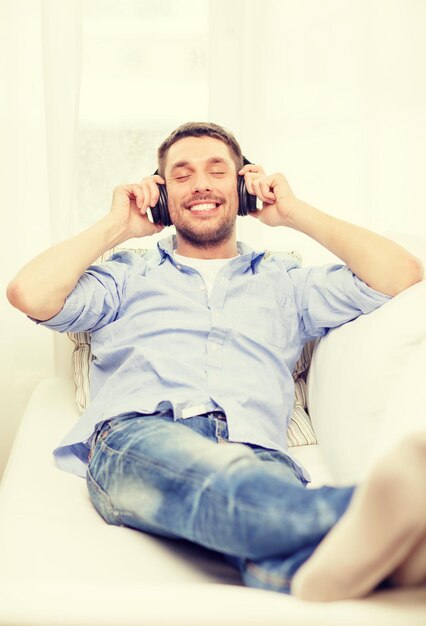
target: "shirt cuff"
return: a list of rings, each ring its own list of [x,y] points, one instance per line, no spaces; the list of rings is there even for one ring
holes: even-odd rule
[[[30,316],[27,317],[37,324],[59,332],[67,332],[72,323],[78,315],[80,307],[79,308],[78,297],[75,290],[68,295],[62,308],[58,313],[48,320],[39,320]]]
[[[350,272],[353,277],[353,284],[355,288],[354,296],[354,300],[359,307],[363,314],[368,314],[392,299],[393,297],[376,290],[369,286],[361,279],[354,274],[350,268],[346,266],[347,271]],[[360,294],[363,296],[360,299]]]

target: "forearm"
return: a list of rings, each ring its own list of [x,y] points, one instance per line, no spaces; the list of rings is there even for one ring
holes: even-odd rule
[[[11,304],[26,314],[38,320],[48,320],[61,310],[66,298],[74,288],[80,277],[89,266],[107,250],[124,241],[128,238],[128,234],[122,226],[118,227],[116,221],[109,214],[94,225],[81,233],[43,252],[22,268],[8,286],[7,295]]]
[[[423,270],[421,262],[402,247],[388,239],[366,229],[328,215],[300,200],[295,200],[287,222],[287,225],[311,237],[344,261],[358,277],[371,287],[392,297],[423,278]]]
[[[239,172],[245,179],[247,190],[263,201],[263,210],[252,215],[269,226],[286,226],[304,233],[321,244],[345,262],[357,276],[372,288],[387,295],[393,296],[423,279],[423,267],[419,260],[397,244],[377,234],[326,214],[296,198],[283,174],[278,172],[265,177],[262,167],[247,163]]]

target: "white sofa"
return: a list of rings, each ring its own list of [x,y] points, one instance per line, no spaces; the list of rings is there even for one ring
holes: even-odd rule
[[[70,377],[45,379],[34,391],[19,429],[0,489],[0,626],[196,626],[349,625],[425,626],[426,622],[426,588],[379,591],[362,600],[323,604],[303,602],[289,596],[243,587],[236,572],[217,555],[186,543],[155,538],[129,529],[107,525],[91,507],[84,480],[56,469],[51,456],[52,449],[78,418],[73,381]],[[310,413],[319,443],[291,449],[313,475],[313,485],[329,482],[341,484],[360,480],[381,453],[409,432],[425,428],[426,386],[424,382],[426,351],[426,281],[408,290],[377,311],[330,333],[318,343],[314,353],[307,385]],[[66,356],[71,352],[71,344],[66,337],[58,337],[60,348]],[[426,263],[426,248],[413,245],[414,249]]]

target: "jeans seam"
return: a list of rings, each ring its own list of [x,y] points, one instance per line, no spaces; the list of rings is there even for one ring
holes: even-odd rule
[[[246,561],[246,571],[253,576],[263,584],[265,584],[280,588],[284,586],[289,588],[293,577],[286,577],[281,575],[277,573],[266,571],[261,567],[254,563],[250,561]]]
[[[94,477],[90,469],[90,465],[87,468],[87,474],[90,479],[90,483],[93,488],[102,496],[106,499],[110,510],[115,519],[117,520],[120,525],[124,525],[118,512],[116,508],[115,508],[109,495],[99,484]]]

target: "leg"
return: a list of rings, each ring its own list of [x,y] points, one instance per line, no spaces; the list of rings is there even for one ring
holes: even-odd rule
[[[392,584],[399,587],[403,587],[421,585],[426,583],[426,528],[421,540],[414,547],[411,552],[407,557],[404,563],[397,568],[394,573],[389,577]]]
[[[305,561],[311,557],[321,538],[316,543],[308,545],[290,555],[278,555],[272,558],[250,559],[229,559],[239,570],[244,583],[248,586],[284,593],[290,593],[292,580],[297,571]],[[292,462],[287,456],[277,451],[263,449],[253,445],[254,451],[259,459],[268,466],[269,471],[282,476],[286,476],[289,481],[296,485],[306,484],[298,476],[298,472],[292,471]],[[339,489],[339,500],[335,502],[335,509],[336,519],[344,513],[352,497],[354,491],[353,487]]]
[[[383,458],[364,485],[358,489],[346,514],[320,545],[311,558],[300,569],[293,582],[292,592],[300,598],[321,601],[345,599],[364,596],[395,571],[401,576],[410,574],[420,581],[425,573],[425,563],[420,564],[418,554],[412,550],[426,537],[426,435],[421,434],[406,441],[395,451]]]
[[[167,417],[145,416],[118,422],[106,435],[98,440],[88,470],[88,486],[93,503],[102,516],[110,523],[129,526],[152,533],[183,538],[223,553],[247,559],[258,559],[278,555],[289,555],[319,541],[336,522],[346,507],[351,495],[351,491],[325,487],[315,490],[307,490],[300,484],[292,484],[287,475],[268,471],[268,464],[260,461],[249,447],[239,444],[218,444],[210,439],[214,438],[214,425],[218,420],[202,417],[198,418],[203,428],[211,430],[201,435],[190,428]]]

